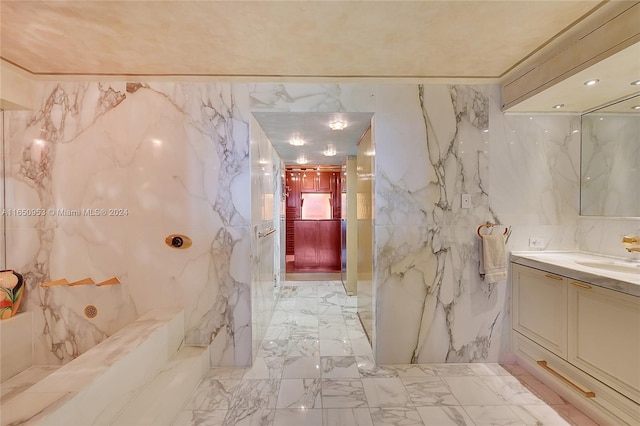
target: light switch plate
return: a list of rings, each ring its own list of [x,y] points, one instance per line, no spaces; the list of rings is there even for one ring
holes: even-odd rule
[[[471,207],[471,198],[470,194],[462,194],[461,197],[461,208],[466,209],[472,208]]]

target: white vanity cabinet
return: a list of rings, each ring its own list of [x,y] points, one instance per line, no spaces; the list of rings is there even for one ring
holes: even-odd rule
[[[568,306],[569,321],[568,326],[568,361],[579,368],[612,387],[634,401],[640,402],[640,298],[569,279]]]
[[[513,313],[513,328],[517,331],[561,357],[565,357],[567,353],[567,292],[566,279],[560,276],[539,270],[518,265],[512,265]]]
[[[512,346],[520,364],[566,399],[593,417],[601,424],[640,425],[640,297],[605,288],[539,269],[512,263],[511,268],[512,300]]]

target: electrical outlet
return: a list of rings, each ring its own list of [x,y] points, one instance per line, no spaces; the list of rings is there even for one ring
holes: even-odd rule
[[[462,194],[461,197],[461,208],[466,209],[472,208],[471,207],[471,198],[470,194]]]
[[[544,248],[545,244],[545,239],[540,237],[530,237],[529,240],[529,247],[532,248]]]

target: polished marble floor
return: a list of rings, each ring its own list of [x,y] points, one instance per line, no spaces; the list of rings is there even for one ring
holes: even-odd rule
[[[479,364],[436,364],[375,366],[370,346],[356,314],[356,298],[347,296],[340,281],[313,282],[288,280],[253,367],[248,369],[212,368],[189,398],[182,412],[173,420],[173,425],[223,425],[300,426],[377,425],[596,425],[591,420],[517,365]]]

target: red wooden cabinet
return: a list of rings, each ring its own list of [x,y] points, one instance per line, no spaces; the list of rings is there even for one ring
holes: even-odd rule
[[[296,268],[304,269],[305,268],[319,270],[339,270],[341,263],[340,220],[294,220],[295,248],[295,257],[294,264]]]

